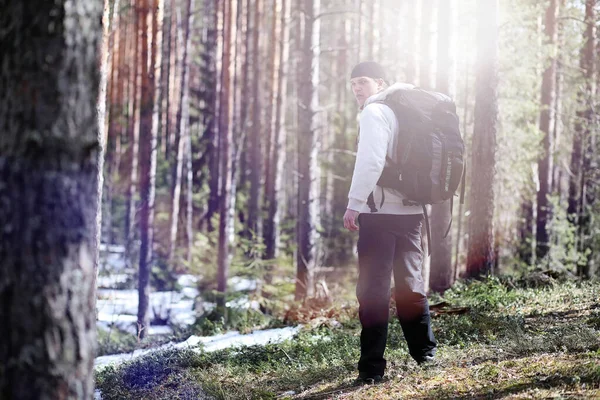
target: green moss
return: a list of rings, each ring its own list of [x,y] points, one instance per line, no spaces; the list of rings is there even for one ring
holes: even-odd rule
[[[438,364],[424,368],[417,365],[408,354],[400,325],[395,319],[390,322],[387,353],[389,382],[371,388],[360,388],[352,386],[359,354],[359,327],[355,313],[348,313],[341,329],[332,329],[325,325],[303,331],[294,338],[283,343],[228,349],[210,353],[188,351],[156,353],[120,367],[106,369],[98,375],[98,385],[106,399],[127,398],[200,398],[205,395],[217,399],[270,399],[294,392],[307,397],[324,398],[336,397],[331,393],[344,393],[344,398],[455,398],[459,397],[494,398],[524,394],[535,397],[560,397],[565,393],[579,393],[592,398],[600,386],[600,336],[595,324],[597,296],[600,286],[592,283],[566,283],[537,289],[515,288],[497,278],[485,281],[460,284],[443,297],[452,304],[470,307],[470,311],[461,315],[443,314],[433,318],[433,328],[439,344]],[[195,392],[198,397],[187,397],[182,393]]]

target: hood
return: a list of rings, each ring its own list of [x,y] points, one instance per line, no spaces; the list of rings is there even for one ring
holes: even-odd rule
[[[395,83],[382,91],[369,97],[365,102],[363,108],[369,104],[375,102],[384,100],[387,96],[396,91],[401,90],[406,90],[415,88],[415,86],[411,84],[403,83]]]

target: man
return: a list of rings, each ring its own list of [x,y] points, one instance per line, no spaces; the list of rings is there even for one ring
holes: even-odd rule
[[[432,361],[437,346],[431,330],[429,308],[421,272],[423,259],[421,243],[421,231],[423,220],[422,207],[418,205],[409,205],[398,191],[377,186],[377,182],[386,163],[386,156],[395,161],[396,147],[402,145],[399,135],[400,124],[391,108],[381,102],[390,93],[399,89],[412,89],[412,85],[398,83],[388,87],[383,67],[374,62],[363,62],[353,68],[350,81],[353,93],[361,109],[359,127],[359,142],[347,209],[344,216],[344,226],[351,231],[359,231],[358,247],[359,275],[356,291],[359,304],[359,316],[362,327],[361,338],[361,355],[358,365],[360,381],[370,383],[381,381],[386,367],[384,356],[387,338],[391,279],[392,271],[394,275],[397,312],[408,346],[410,355],[419,363]]]

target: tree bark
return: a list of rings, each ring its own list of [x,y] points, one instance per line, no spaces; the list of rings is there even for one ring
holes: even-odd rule
[[[494,265],[494,231],[493,226],[494,204],[494,188],[496,137],[498,114],[497,94],[498,78],[498,26],[497,22],[498,0],[479,0],[477,4],[478,14],[477,37],[477,59],[475,113],[471,168],[477,174],[472,174],[469,204],[471,212],[469,218],[469,246],[467,260],[467,277],[480,277],[491,273]]]
[[[160,42],[158,21],[162,19],[162,6],[159,0],[141,0],[139,15],[141,19],[141,80],[140,129],[139,133],[140,141],[140,242],[138,285],[138,312],[137,329],[138,337],[144,338],[150,325],[149,312],[150,274],[152,262],[153,233],[154,217],[156,166],[156,157],[158,126],[158,114],[155,108],[156,95],[157,65],[160,65]],[[151,38],[148,37],[148,27],[147,23],[149,14],[152,18]]]
[[[421,0],[421,16],[420,25],[421,29],[420,36],[420,49],[418,53],[420,54],[419,79],[419,86],[424,89],[429,90],[433,88],[432,77],[432,58],[431,54],[432,34],[432,14],[434,11],[434,0]]]
[[[536,256],[540,261],[548,254],[550,241],[547,225],[551,217],[551,211],[548,197],[551,193],[552,177],[552,151],[553,147],[552,140],[553,131],[555,90],[556,70],[557,16],[559,8],[558,0],[550,0],[545,17],[544,34],[546,44],[552,47],[552,53],[550,57],[550,65],[543,71],[541,93],[541,109],[539,123],[539,128],[543,135],[542,148],[542,153],[538,162],[538,171],[539,189],[537,193],[536,243]]]
[[[190,66],[189,53],[191,45],[191,35],[190,33],[194,17],[194,8],[195,0],[187,0],[187,14],[185,18],[183,45],[182,70],[180,97],[179,102],[180,106],[178,110],[177,121],[177,132],[179,132],[179,140],[177,141],[175,174],[171,218],[169,248],[168,257],[169,265],[172,265],[174,261],[174,255],[176,250],[179,219],[182,179],[184,155],[189,139],[189,76]]]
[[[223,8],[223,52],[222,57],[221,80],[219,123],[219,133],[221,137],[220,148],[221,172],[222,170],[219,210],[220,215],[219,226],[217,289],[222,295],[218,298],[217,305],[222,309],[226,303],[224,294],[227,288],[227,281],[230,262],[229,248],[230,244],[228,232],[230,203],[232,199],[231,187],[232,179],[232,150],[231,145],[233,138],[233,126],[231,122],[233,117],[233,98],[231,88],[231,83],[234,71],[231,55],[235,50],[233,37],[235,37],[235,25],[232,17],[236,12],[234,0],[226,0],[222,6]]]
[[[298,171],[298,209],[296,231],[297,229],[297,255],[296,259],[297,271],[295,297],[297,301],[312,294],[312,274],[317,261],[316,247],[318,235],[316,229],[317,225],[319,208],[317,191],[318,187],[317,170],[318,135],[319,123],[317,114],[319,105],[318,84],[319,86],[320,19],[314,17],[319,14],[320,0],[304,0],[302,13],[303,27],[300,45],[301,57],[298,74]]]
[[[594,56],[596,35],[595,30],[595,6],[596,0],[586,0],[585,7],[585,19],[586,27],[584,39],[584,46],[582,50],[580,64],[585,82],[583,90],[579,94],[579,110],[577,114],[577,122],[575,128],[571,166],[572,173],[579,181],[576,187],[578,192],[575,199],[571,197],[572,184],[570,186],[569,209],[572,201],[577,201],[576,212],[576,222],[578,230],[578,250],[585,258],[585,262],[577,265],[577,274],[587,279],[591,278],[591,268],[593,260],[592,244],[593,234],[591,230],[591,211],[589,207],[594,202],[597,183],[594,179],[593,161],[596,156],[595,139],[592,127],[594,122],[594,87],[595,71]]]
[[[4,67],[0,70],[0,205],[0,322],[0,399],[74,399],[91,398],[93,394],[93,367],[95,340],[95,300],[94,271],[99,181],[99,160],[101,156],[100,130],[96,106],[99,94],[100,78],[98,67],[101,33],[102,1],[70,2],[58,1],[3,2],[0,18],[0,58]]]
[[[517,251],[518,253],[519,259],[527,265],[532,265],[533,261],[533,231],[534,209],[534,205],[531,199],[533,197],[533,193],[528,193],[524,195],[525,199],[521,203],[520,217],[517,225],[518,245]]]
[[[289,0],[280,0],[280,7],[279,38],[276,42],[279,47],[279,53],[277,66],[278,70],[276,87],[274,131],[272,159],[271,163],[274,167],[272,173],[270,185],[273,188],[270,191],[271,195],[268,202],[268,212],[264,227],[265,237],[265,259],[275,259],[278,254],[278,250],[280,229],[279,225],[280,221],[280,204],[279,206],[282,176],[285,160],[285,148],[284,144],[286,140],[285,117],[285,111],[287,95],[286,91],[287,83],[287,70],[289,54],[289,31],[290,5]]]
[[[271,20],[270,24],[271,32],[269,42],[273,44],[268,47],[268,67],[265,79],[267,91],[267,100],[265,110],[265,155],[264,172],[265,180],[262,205],[264,215],[268,214],[269,206],[271,200],[275,194],[275,189],[274,185],[276,169],[273,163],[275,147],[274,140],[275,132],[274,123],[277,95],[278,67],[277,69],[278,58],[277,43],[280,39],[280,34],[278,30],[278,13],[280,13],[280,2],[275,0],[270,16]],[[265,219],[263,223],[262,235],[263,243],[266,244],[272,234],[272,222]]]
[[[99,178],[103,187],[103,193],[99,193],[99,199],[103,199],[98,212],[99,220],[98,233],[98,246],[103,235],[107,243],[112,243],[112,206],[114,174],[118,165],[120,147],[119,126],[120,120],[122,93],[122,79],[120,74],[121,66],[121,58],[123,54],[121,43],[121,29],[116,26],[119,19],[120,0],[114,0],[110,18],[105,10],[103,17],[103,41],[101,73],[100,96],[98,102],[98,113],[100,120],[106,131],[103,135],[102,146],[105,157],[101,160],[102,164],[101,168],[103,172]],[[105,0],[105,8],[110,9],[109,1]],[[106,160],[106,171],[103,165]]]
[[[126,262],[128,267],[131,266],[133,249],[135,236],[135,226],[137,211],[136,198],[138,179],[139,132],[139,112],[140,96],[141,92],[140,87],[140,73],[141,69],[140,56],[140,38],[141,34],[139,12],[136,0],[131,0],[131,6],[133,11],[134,25],[134,40],[132,41],[133,63],[131,70],[130,83],[130,96],[134,98],[130,103],[129,116],[130,121],[128,127],[129,147],[128,151],[130,160],[130,178],[127,196],[127,213],[125,230],[126,244]]]
[[[417,52],[417,41],[418,35],[417,31],[418,11],[418,2],[413,0],[407,7],[408,16],[406,20],[407,28],[405,39],[405,47],[406,49],[404,53],[406,61],[405,78],[407,83],[416,84],[417,80],[417,62],[416,58]]]
[[[559,22],[557,25],[557,55],[555,79],[555,86],[554,115],[552,147],[553,155],[558,161],[553,164],[551,193],[558,195],[560,205],[564,202],[564,195],[561,182],[563,173],[563,169],[561,163],[558,159],[560,146],[563,130],[562,114],[563,108],[564,64],[565,60],[563,48],[565,40],[564,26]],[[559,20],[563,16],[565,7],[565,0],[559,0]]]
[[[263,108],[262,95],[260,84],[262,79],[261,66],[263,62],[261,58],[260,43],[261,19],[263,12],[263,0],[256,0],[254,8],[253,49],[253,84],[252,90],[253,106],[252,127],[250,133],[248,146],[249,156],[249,180],[250,188],[248,202],[248,208],[247,227],[249,235],[255,234],[260,238],[261,232],[260,204],[261,192],[261,179],[263,167],[263,154],[261,142],[261,135],[263,127],[261,121]],[[268,154],[268,150],[263,153]]]
[[[451,230],[444,239],[444,234],[451,221],[452,214],[449,202],[432,206],[431,221],[431,231],[432,243],[430,243],[431,249],[429,286],[432,291],[442,293],[452,285],[453,281],[452,258],[452,237]],[[438,26],[436,90],[453,97],[450,81],[455,78],[451,74],[454,62],[452,58],[452,43],[454,35],[453,17],[454,5],[452,0],[439,1],[438,10]]]
[[[209,183],[209,197],[205,219],[208,231],[213,231],[212,218],[219,208],[220,176],[219,170],[220,166],[219,154],[220,154],[218,133],[216,132],[219,118],[218,81],[218,67],[217,59],[219,55],[218,44],[219,39],[217,18],[217,4],[212,0],[205,0],[204,6],[206,26],[208,26],[205,44],[207,59],[207,68],[209,76],[213,77],[211,81],[207,82],[207,87],[206,104],[213,108],[205,114],[204,127],[204,135],[209,143],[207,150],[209,154],[209,168],[210,172]]]

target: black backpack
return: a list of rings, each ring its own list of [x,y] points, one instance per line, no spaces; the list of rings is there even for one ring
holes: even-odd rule
[[[428,239],[430,240],[429,223],[425,205],[430,204],[439,204],[449,199],[452,210],[453,197],[462,183],[461,202],[464,198],[464,177],[465,173],[464,144],[460,131],[456,107],[451,98],[441,93],[414,88],[415,89],[400,89],[392,92],[381,102],[392,109],[398,121],[399,131],[398,143],[395,160],[389,158],[377,184],[383,187],[395,189],[403,194],[406,205],[421,205],[424,210]],[[446,237],[451,227],[451,220],[445,235]]]

